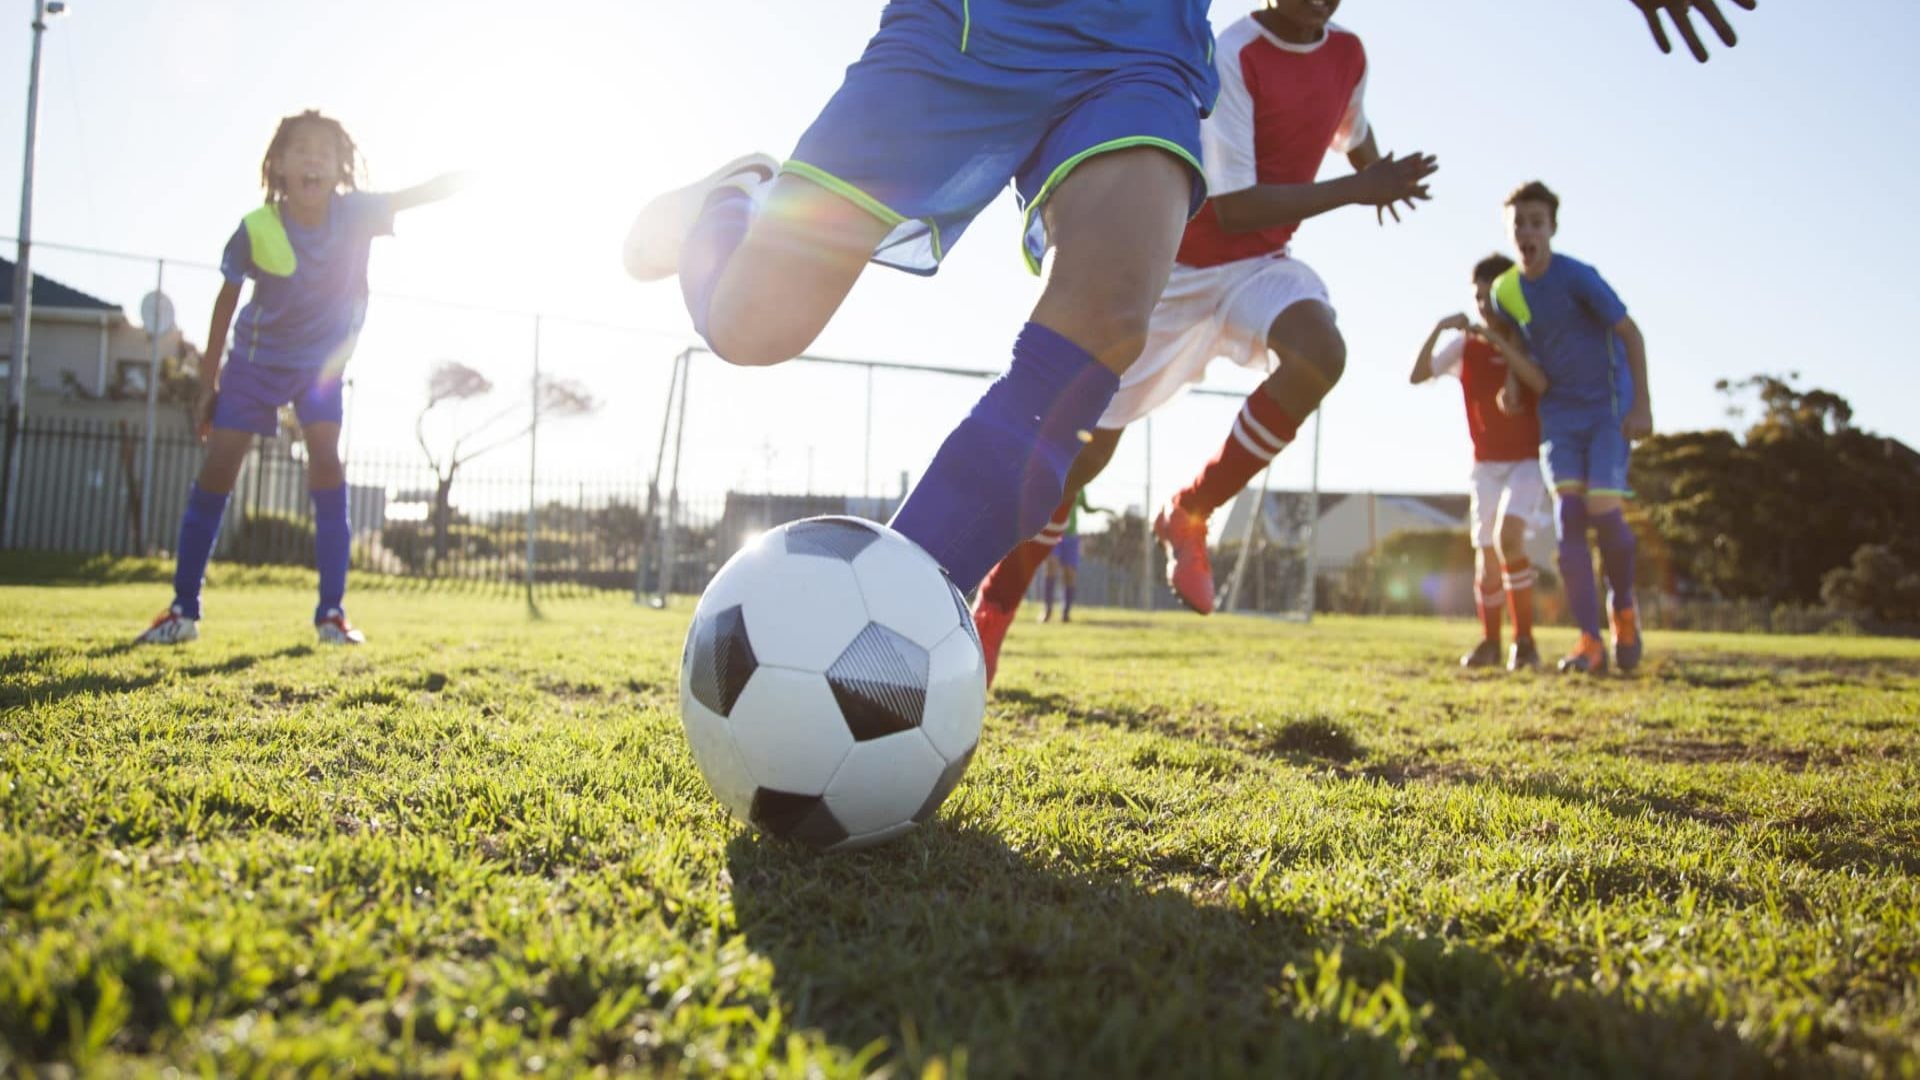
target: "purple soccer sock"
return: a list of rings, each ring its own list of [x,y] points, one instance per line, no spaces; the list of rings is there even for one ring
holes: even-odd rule
[[[310,491],[315,517],[316,564],[319,580],[319,600],[315,617],[316,622],[333,610],[342,606],[351,552],[351,534],[346,485],[331,489]]]
[[[1560,535],[1558,545],[1558,563],[1569,608],[1578,628],[1597,639],[1600,635],[1600,606],[1591,553],[1587,537],[1589,521],[1583,496],[1563,496],[1558,501]]]
[[[1075,598],[1075,585],[1066,583],[1063,587],[1063,619],[1070,618]]]
[[[176,548],[175,596],[173,605],[184,617],[197,620],[201,617],[201,594],[206,568],[217,539],[229,494],[204,491],[196,482],[191,488],[181,523]]]
[[[1634,582],[1637,542],[1620,508],[1592,517],[1603,568],[1608,584],[1612,610],[1618,612],[1632,609],[1635,605]]]
[[[681,249],[679,275],[684,300],[697,332],[708,342],[708,317],[713,293],[728,263],[746,236],[753,217],[754,205],[750,195],[734,187],[721,187],[710,195]]]
[[[1057,578],[1050,568],[1043,578],[1042,596],[1044,601],[1046,617],[1051,617],[1055,604]]]
[[[891,526],[922,546],[947,571],[955,585],[969,594],[996,563],[1046,525],[1064,490],[1065,474],[1081,447],[1081,433],[1092,429],[1118,389],[1118,378],[1072,341],[1045,326],[1028,322],[1015,341],[1012,365],[986,392],[945,442],[894,518]]]

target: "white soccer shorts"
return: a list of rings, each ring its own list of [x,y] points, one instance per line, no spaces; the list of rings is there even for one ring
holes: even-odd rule
[[[1474,545],[1479,548],[1498,548],[1501,521],[1510,515],[1526,522],[1528,536],[1552,527],[1551,505],[1543,473],[1536,459],[1509,462],[1476,462],[1472,471],[1470,514],[1473,526]]]

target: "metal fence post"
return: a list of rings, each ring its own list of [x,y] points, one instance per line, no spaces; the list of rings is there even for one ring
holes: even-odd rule
[[[135,554],[149,555],[153,548],[153,516],[151,508],[156,442],[156,418],[158,390],[161,377],[161,334],[165,328],[165,320],[159,317],[166,306],[164,298],[165,258],[156,259],[156,275],[154,291],[156,299],[154,325],[148,327],[150,339],[150,366],[148,374],[145,413],[144,456],[139,493],[141,531],[145,549]]]
[[[665,536],[661,548],[662,565],[658,583],[661,606],[665,606],[670,600],[675,568],[675,540],[680,496],[679,481],[686,418],[688,387],[690,380],[692,351],[683,352],[683,366],[679,386],[679,396],[675,432],[673,464],[667,503]]]
[[[538,430],[541,408],[541,316],[536,314],[533,319],[533,337],[529,442],[529,478],[527,511],[525,525],[525,579],[526,601],[529,612],[537,616],[539,612],[535,597],[535,562],[537,555],[536,526],[537,514],[538,446]]]
[[[1152,528],[1154,514],[1152,477],[1153,459],[1153,421],[1150,415],[1143,423],[1143,445],[1145,460],[1145,480],[1143,492],[1143,533],[1142,558],[1139,582],[1140,587],[1139,610],[1152,610],[1155,543]]]
[[[692,350],[684,350],[675,356],[670,366],[670,376],[652,474],[649,480],[645,520],[641,533],[641,546],[636,558],[635,603],[646,600],[646,565],[650,555],[658,568],[658,548],[664,534],[659,522],[660,481],[664,466],[667,441],[675,406],[675,396],[682,374],[682,369]]]

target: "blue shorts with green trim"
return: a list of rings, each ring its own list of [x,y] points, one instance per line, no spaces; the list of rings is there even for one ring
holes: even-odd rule
[[[1622,432],[1620,418],[1607,411],[1568,417],[1542,417],[1542,453],[1546,463],[1549,479],[1557,494],[1581,487],[1588,494],[1628,495],[1630,444]]]
[[[1024,212],[1023,252],[1035,274],[1048,244],[1040,209],[1051,192],[1076,164],[1095,153],[1137,145],[1156,146],[1185,160],[1192,172],[1191,212],[1197,212],[1207,193],[1198,160],[1201,110],[1177,67],[1148,63],[1111,71],[1012,70],[985,64],[958,50],[952,40],[883,26],[795,148],[783,171],[804,177],[847,197],[895,228],[876,248],[873,261],[920,274],[933,274],[973,219],[1012,181]]]

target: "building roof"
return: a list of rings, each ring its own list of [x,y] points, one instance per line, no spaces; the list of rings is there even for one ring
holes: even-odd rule
[[[83,310],[119,312],[120,306],[95,297],[36,273],[33,277],[32,302],[35,307],[50,309]],[[12,260],[0,258],[0,306],[11,306],[16,268]]]

